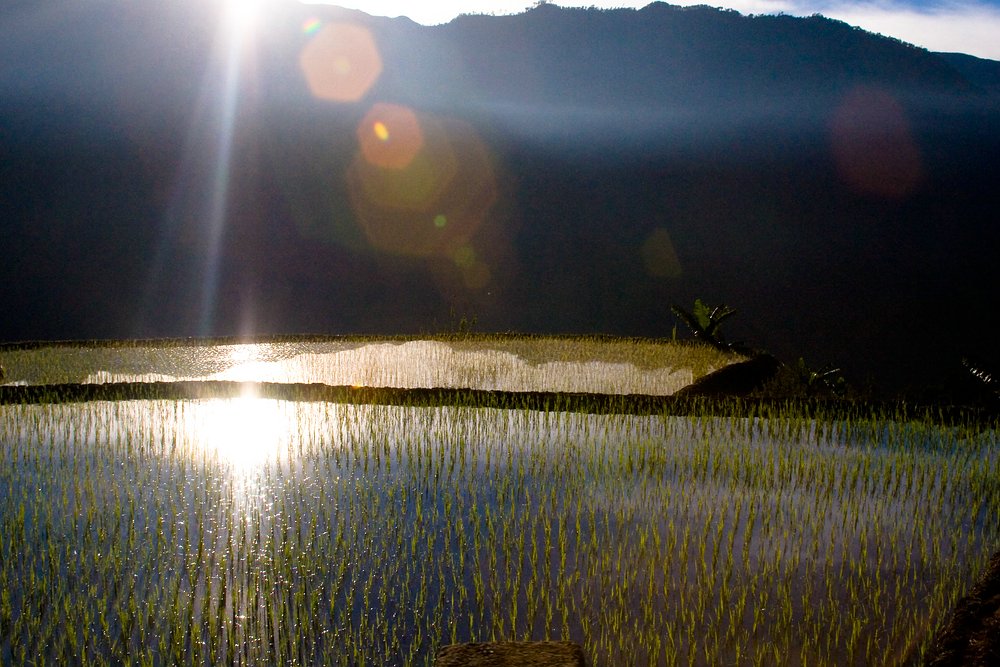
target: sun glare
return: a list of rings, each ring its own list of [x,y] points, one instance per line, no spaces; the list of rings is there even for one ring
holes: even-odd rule
[[[257,468],[277,458],[287,450],[291,433],[291,414],[283,402],[259,397],[253,385],[246,385],[237,398],[209,400],[198,404],[188,432],[200,449],[211,455],[217,455],[220,461],[238,470],[246,471]],[[226,353],[230,367],[212,378],[231,381],[252,382],[260,381],[260,373],[265,363],[260,361],[261,347],[253,344],[230,345]]]
[[[230,26],[240,31],[246,30],[252,27],[256,20],[260,10],[261,0],[225,0],[225,9]]]
[[[251,472],[274,460],[281,459],[286,453],[289,446],[292,419],[289,412],[280,401],[259,398],[248,392],[238,398],[209,400],[199,404],[196,408],[189,424],[189,434],[200,449],[210,456],[217,456],[220,462],[231,467],[236,472]]]

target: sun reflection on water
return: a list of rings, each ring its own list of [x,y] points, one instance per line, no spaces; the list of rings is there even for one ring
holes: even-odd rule
[[[251,393],[245,393],[241,397],[200,401],[188,406],[184,429],[196,454],[200,452],[224,465],[237,477],[250,477],[271,463],[285,460],[290,456],[292,436],[294,432],[294,415],[286,402],[260,398]]]

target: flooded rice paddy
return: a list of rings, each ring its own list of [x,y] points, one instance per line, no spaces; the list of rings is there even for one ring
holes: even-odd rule
[[[707,373],[733,362],[736,358],[714,350],[653,342],[546,338],[487,337],[476,342],[422,340],[392,341],[333,340],[214,345],[205,344],[57,346],[2,351],[0,357],[9,384],[36,384],[136,382],[169,382],[191,380],[210,380],[291,383],[320,383],[335,386],[353,386],[411,388],[463,388],[509,391],[549,391],[624,394],[669,395]]]
[[[1000,463],[996,433],[889,420],[824,423],[781,416],[768,419],[607,415],[452,407],[371,406],[265,400],[249,396],[237,399],[10,405],[0,410],[0,663],[192,664],[383,665],[430,664],[437,647],[454,641],[552,638],[579,641],[592,665],[716,664],[851,665],[895,664],[926,651],[932,633],[1000,545]]]

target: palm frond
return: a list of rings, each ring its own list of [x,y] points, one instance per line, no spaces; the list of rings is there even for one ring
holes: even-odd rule
[[[972,361],[967,358],[962,358],[961,362],[966,369],[975,377],[982,382],[996,391],[1000,392],[1000,384],[995,373],[985,368],[983,364]]]

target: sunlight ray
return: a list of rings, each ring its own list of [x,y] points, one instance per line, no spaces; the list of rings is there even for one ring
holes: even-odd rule
[[[253,33],[259,2],[231,0],[227,3],[223,24],[220,29],[224,53],[221,91],[213,124],[216,129],[216,141],[214,146],[212,184],[206,223],[207,227],[207,239],[205,251],[205,268],[199,325],[203,336],[211,333],[218,289],[223,236],[226,221],[235,125],[240,95],[239,83],[242,70],[242,63],[247,44]]]

